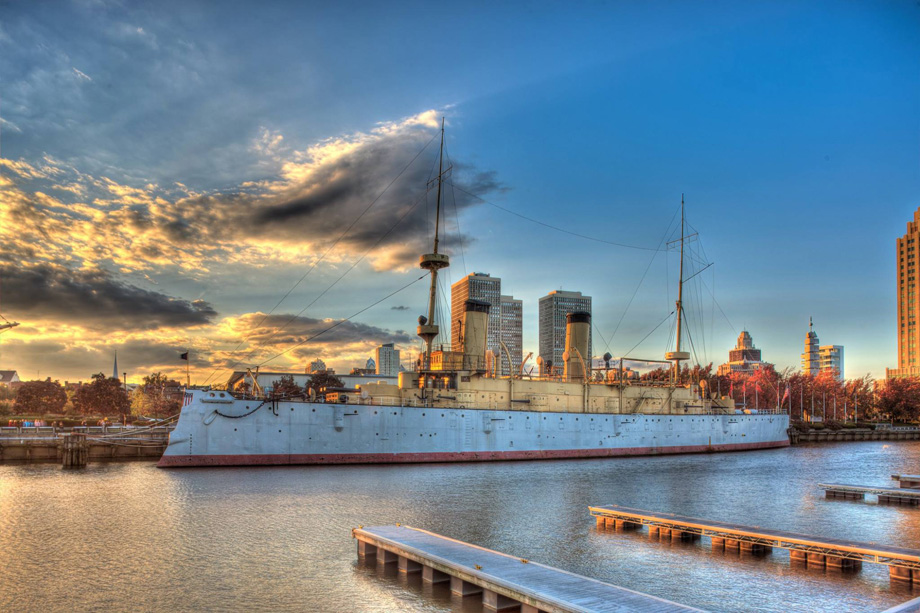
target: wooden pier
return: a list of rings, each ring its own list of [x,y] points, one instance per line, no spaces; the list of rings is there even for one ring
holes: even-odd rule
[[[877,495],[879,503],[920,505],[920,490],[912,490],[908,488],[891,488],[845,484],[818,484],[819,488],[824,489],[827,498],[864,499],[866,494]]]
[[[899,488],[916,489],[920,489],[920,475],[906,475],[903,474],[899,475],[892,475],[892,478],[899,481]]]
[[[354,529],[353,536],[357,541],[359,559],[379,565],[395,564],[402,573],[420,573],[423,581],[431,583],[450,583],[451,593],[459,597],[481,599],[485,611],[519,611],[523,613],[602,612],[657,612],[698,611],[692,608],[505,554],[411,527],[397,525]]]
[[[117,426],[78,428],[64,430],[48,428],[0,428],[0,464],[17,463],[56,462],[68,467],[86,466],[86,462],[130,460],[138,459],[155,460],[160,458],[166,448],[171,428],[166,426],[143,428],[125,428]]]
[[[791,562],[831,569],[859,569],[864,561],[888,566],[890,579],[895,582],[920,585],[920,550],[872,544],[840,539],[812,536],[676,515],[609,505],[589,508],[591,515],[596,517],[598,528],[617,527],[624,529],[636,529],[647,525],[651,531],[658,531],[661,538],[691,538],[710,537],[714,549],[769,553],[774,548],[789,549]]]

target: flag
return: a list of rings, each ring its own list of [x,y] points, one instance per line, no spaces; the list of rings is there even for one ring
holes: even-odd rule
[[[188,361],[189,359],[189,353],[188,351],[184,353],[183,352],[180,356],[180,359],[183,360]]]
[[[785,391],[781,401],[780,404],[784,403],[790,396],[790,387],[788,384],[785,389]]]

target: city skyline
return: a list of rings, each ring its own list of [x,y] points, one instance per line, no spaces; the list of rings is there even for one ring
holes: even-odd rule
[[[430,251],[434,195],[424,196],[434,162],[440,117],[446,117],[450,182],[445,191],[443,250],[452,256],[440,290],[448,309],[450,283],[477,269],[501,277],[504,293],[523,301],[523,353],[538,352],[537,299],[555,289],[572,289],[593,297],[593,353],[660,359],[669,345],[669,325],[657,326],[674,307],[677,255],[659,245],[674,238],[672,221],[685,193],[688,216],[708,264],[698,319],[710,329],[698,341],[700,362],[719,365],[744,328],[778,367],[798,367],[807,317],[814,316],[822,336],[846,347],[846,374],[882,378],[897,362],[896,242],[920,204],[917,136],[920,123],[920,9],[912,5],[780,3],[699,7],[689,4],[566,8],[535,4],[522,19],[517,6],[485,7],[475,16],[463,16],[445,56],[435,58],[443,15],[403,7],[399,12],[281,5],[224,12],[204,2],[138,7],[58,2],[4,4],[0,36],[0,314],[22,325],[0,334],[0,368],[17,370],[22,378],[82,379],[111,369],[114,351],[132,383],[155,370],[185,380],[180,354],[189,351],[192,382],[219,383],[245,365],[298,372],[319,355],[339,372],[362,364],[378,345],[392,343],[408,355],[418,350],[414,320],[425,311],[426,283],[419,282],[368,308],[419,277],[417,254]],[[511,36],[499,25],[514,17],[519,26]]]

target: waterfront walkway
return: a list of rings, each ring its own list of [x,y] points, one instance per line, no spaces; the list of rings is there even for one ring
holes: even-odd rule
[[[354,529],[353,536],[358,540],[358,554],[362,559],[375,558],[377,564],[397,564],[400,572],[421,573],[423,580],[431,583],[450,582],[451,591],[458,596],[480,598],[486,611],[519,611],[523,613],[550,612],[653,612],[657,613],[695,611],[695,609],[554,568],[411,527],[397,525]]]

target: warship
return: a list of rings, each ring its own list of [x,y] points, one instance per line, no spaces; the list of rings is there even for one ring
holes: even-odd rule
[[[669,381],[638,381],[625,376],[622,359],[619,367],[592,372],[588,353],[591,315],[585,312],[568,313],[562,372],[549,368],[536,377],[514,372],[507,347],[499,355],[508,361],[510,376],[500,376],[486,342],[490,303],[472,299],[465,301],[464,312],[451,314],[462,324],[458,346],[432,345],[441,332],[436,319],[438,272],[449,266],[449,256],[439,251],[444,129],[442,121],[433,250],[420,256],[419,266],[431,276],[426,316],[420,316],[417,333],[426,346],[415,371],[400,372],[397,381],[370,382],[351,389],[336,389],[319,398],[312,391],[299,398],[243,395],[227,390],[187,390],[177,423],[158,467],[315,464],[398,463],[558,459],[739,451],[788,446],[789,415],[780,410],[748,410],[708,388],[706,380],[681,382],[681,364],[692,356],[682,348],[684,240],[683,203],[681,209],[680,270],[676,312],[676,348],[664,355],[672,365]]]

